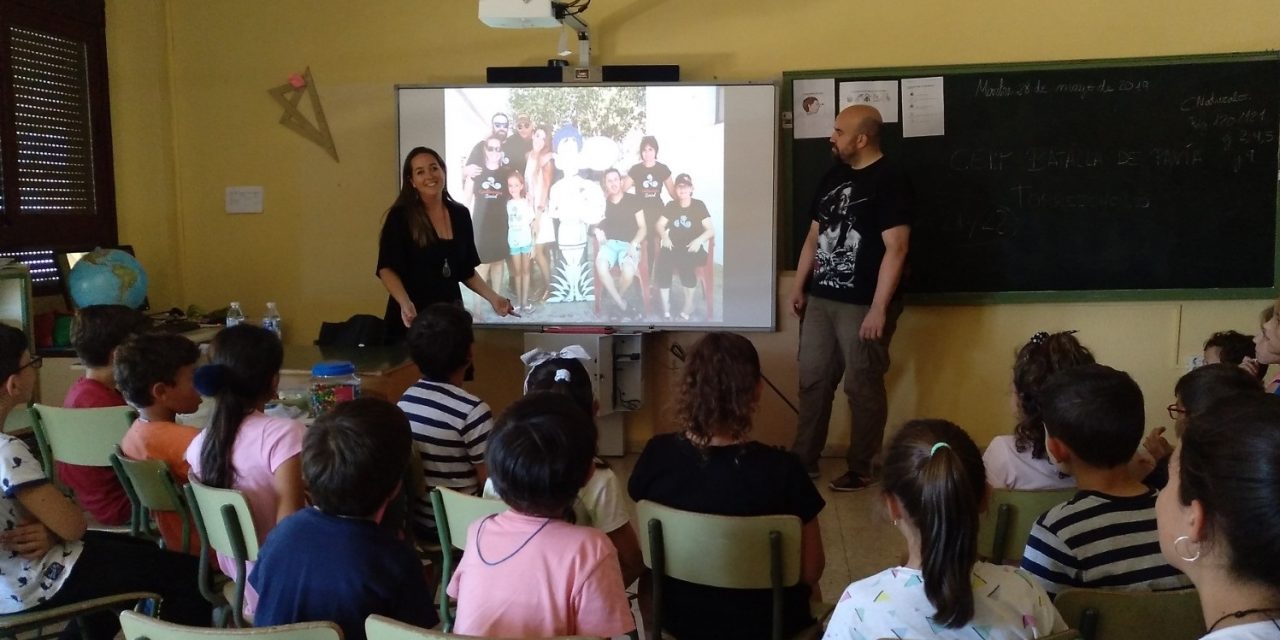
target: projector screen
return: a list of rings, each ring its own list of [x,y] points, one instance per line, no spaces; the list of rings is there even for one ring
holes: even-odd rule
[[[481,265],[477,271],[493,288],[515,304],[521,317],[498,317],[484,301],[463,286],[464,303],[480,325],[773,329],[775,322],[776,87],[768,84],[669,85],[539,85],[460,87],[397,87],[399,134],[396,176],[409,150],[422,145],[438,151],[445,161],[449,195],[470,209]]]

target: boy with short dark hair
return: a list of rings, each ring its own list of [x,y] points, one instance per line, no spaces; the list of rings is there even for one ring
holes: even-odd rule
[[[1041,407],[1047,434],[1046,446],[1050,459],[1076,478],[1079,492],[1071,499],[1048,510],[1035,522],[1020,565],[1037,579],[1052,598],[1068,587],[1107,588],[1123,590],[1164,590],[1190,587],[1187,577],[1169,565],[1160,553],[1155,514],[1156,491],[1132,478],[1127,467],[1144,433],[1144,409],[1142,391],[1128,374],[1102,365],[1090,364],[1067,369],[1055,374],[1041,392]]]
[[[487,439],[492,427],[492,417],[489,405],[460,387],[472,363],[474,340],[471,315],[456,304],[438,303],[431,305],[416,317],[408,332],[407,341],[411,357],[424,376],[403,394],[397,405],[408,417],[416,449],[421,458],[426,484],[430,487],[445,487],[469,494],[478,494],[486,478],[484,459]],[[414,528],[419,537],[429,540],[437,538],[428,492],[414,506]]]
[[[79,309],[72,327],[71,340],[76,353],[86,370],[85,375],[74,383],[68,391],[63,404],[66,408],[97,408],[123,406],[126,401],[117,389],[112,366],[114,351],[126,338],[144,329],[147,323],[144,314],[124,305],[94,305]],[[76,501],[98,522],[108,525],[120,525],[129,522],[132,505],[110,466],[96,467],[57,463],[58,479],[74,492]]]
[[[126,400],[139,411],[139,417],[126,433],[120,445],[124,455],[137,460],[159,460],[165,462],[178,485],[187,484],[190,466],[185,459],[185,451],[200,430],[176,422],[176,415],[193,413],[199,408],[201,397],[194,385],[194,373],[200,354],[198,347],[190,340],[180,335],[167,333],[145,333],[128,338],[116,349],[114,361],[115,379]],[[182,519],[178,513],[164,512],[154,514],[167,549],[182,550]],[[186,552],[199,555],[200,543],[198,534],[189,531],[190,537]]]
[[[334,620],[343,630],[346,640],[365,640],[364,619],[374,613],[426,628],[439,622],[418,556],[408,545],[378,525],[388,504],[398,492],[411,449],[410,427],[403,413],[388,402],[365,397],[339,405],[316,421],[303,438],[302,472],[313,507],[301,510],[287,517],[271,532],[248,579],[259,595],[255,616],[257,627],[308,621]]]

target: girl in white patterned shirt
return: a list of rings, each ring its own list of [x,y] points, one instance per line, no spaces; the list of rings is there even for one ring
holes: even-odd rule
[[[917,420],[906,423],[887,448],[883,476],[883,500],[890,516],[907,543],[908,560],[905,566],[895,567],[852,584],[842,593],[823,640],[855,640],[886,637],[955,639],[980,637],[989,640],[1038,638],[1068,628],[1043,590],[1019,569],[976,561],[979,512],[987,491],[984,466],[975,443],[959,426],[943,420]]]

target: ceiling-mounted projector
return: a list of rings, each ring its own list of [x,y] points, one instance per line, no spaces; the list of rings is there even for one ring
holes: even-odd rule
[[[522,29],[529,28],[559,28],[563,24],[558,17],[554,0],[479,0],[479,19],[489,27]]]

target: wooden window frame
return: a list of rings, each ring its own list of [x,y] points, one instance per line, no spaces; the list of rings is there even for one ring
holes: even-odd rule
[[[0,220],[0,249],[47,249],[60,250],[75,247],[118,244],[105,34],[105,0],[0,0],[0,162],[3,166],[0,196],[5,198]],[[17,137],[14,115],[15,97],[10,58],[10,27],[22,27],[83,42],[85,46],[93,177],[94,212],[86,214],[28,214],[22,212],[22,203],[18,200]]]

